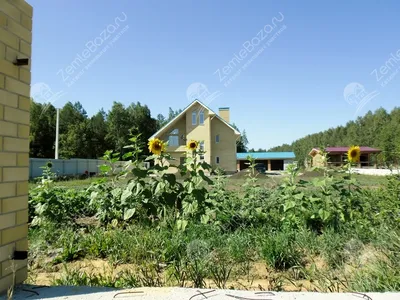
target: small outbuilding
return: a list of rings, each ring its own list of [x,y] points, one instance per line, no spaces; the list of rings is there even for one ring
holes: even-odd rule
[[[324,162],[321,152],[319,148],[314,148],[308,153],[312,158],[311,162],[312,166],[316,167],[320,167],[326,164],[329,166],[334,166],[338,167],[342,166],[345,162],[347,157],[347,153],[350,147],[328,147],[324,149],[327,154],[327,158],[328,158],[327,162]],[[373,148],[365,146],[360,146],[360,159],[358,167],[371,167],[375,166],[375,162],[372,159],[372,155],[381,153],[380,149]]]
[[[245,169],[249,167],[249,162],[248,158],[249,156],[255,160],[255,163],[264,165],[266,170],[271,171],[278,171],[285,170],[286,166],[294,162],[295,156],[294,152],[246,152],[242,153],[237,153],[237,167],[238,171]]]

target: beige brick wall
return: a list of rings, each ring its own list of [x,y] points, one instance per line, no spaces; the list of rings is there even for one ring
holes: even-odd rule
[[[25,0],[0,0],[0,294],[7,290],[12,284],[14,275],[16,284],[23,282],[27,277],[27,260],[12,260],[14,251],[27,251],[28,245],[27,239],[28,227],[28,197],[29,153],[30,95],[31,73],[30,61],[31,57],[32,29],[32,21],[33,9]],[[13,64],[16,58],[29,58],[29,66],[17,66]]]
[[[219,118],[214,118],[212,121],[211,133],[212,139],[212,147],[211,164],[214,168],[219,167],[229,173],[234,173],[237,169],[236,162],[236,141],[238,137],[231,128],[230,128],[223,122]],[[219,135],[219,143],[216,143],[216,135]],[[219,157],[219,164],[216,163],[216,157]]]

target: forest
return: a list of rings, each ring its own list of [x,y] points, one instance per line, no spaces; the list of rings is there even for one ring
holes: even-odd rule
[[[59,146],[61,158],[101,158],[105,151],[112,149],[122,154],[124,145],[129,143],[130,134],[140,134],[140,140],[145,155],[149,153],[146,146],[148,138],[182,111],[170,108],[167,117],[159,113],[154,119],[148,106],[137,102],[125,107],[121,102],[114,102],[109,112],[101,109],[90,118],[80,102],[67,102],[60,111],[60,142]],[[348,122],[344,126],[340,126],[316,133],[310,134],[291,143],[271,148],[268,151],[294,151],[297,159],[302,164],[308,157],[309,151],[314,147],[363,145],[382,149],[379,160],[388,164],[398,163],[400,156],[400,108],[394,108],[390,113],[381,108],[374,112],[370,111],[363,116]],[[54,151],[56,128],[56,108],[50,104],[42,104],[31,100],[31,120],[30,157],[41,158],[54,158]],[[246,136],[246,131],[242,130],[242,136],[237,145],[237,152],[254,152],[267,151],[266,149],[248,149],[249,142]],[[240,131],[236,124],[232,125]]]
[[[170,107],[167,117],[159,113],[154,119],[148,106],[138,102],[125,106],[119,102],[114,102],[111,108],[107,113],[103,108],[90,117],[80,102],[68,102],[60,109],[59,140],[59,157],[64,159],[73,158],[88,158],[92,159],[101,158],[106,150],[113,150],[121,154],[121,160],[125,145],[129,144],[129,140],[132,135],[139,135],[139,140],[144,155],[148,155],[147,141],[155,132],[179,114],[182,110],[174,110]],[[33,158],[54,158],[56,133],[56,108],[51,104],[47,103],[43,104],[36,102],[32,98],[31,103],[30,155]],[[237,152],[246,152],[247,140],[245,130],[243,130],[241,139],[237,143]],[[231,125],[240,131],[236,124]]]
[[[313,147],[343,146],[359,145],[373,147],[383,150],[377,159],[384,165],[398,164],[400,156],[400,108],[396,107],[391,112],[387,112],[384,108],[380,108],[373,112],[370,111],[363,116],[351,121],[347,122],[344,126],[340,126],[316,133],[308,135],[295,141],[290,144],[285,144],[269,149],[269,151],[294,151],[298,162],[303,163],[307,158],[308,154]]]

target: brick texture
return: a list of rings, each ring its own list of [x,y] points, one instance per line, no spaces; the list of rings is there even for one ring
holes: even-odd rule
[[[30,71],[26,69],[20,68],[19,77],[20,80],[28,84],[30,84],[31,80],[31,73]]]
[[[28,97],[30,96],[30,86],[27,84],[16,79],[10,77],[6,77],[5,83],[5,87],[8,91],[21,95]]]
[[[11,93],[5,90],[0,89],[0,104],[11,107],[18,107],[18,95]]]
[[[18,67],[14,65],[10,62],[4,59],[1,59],[0,62],[0,71],[6,75],[16,78],[18,78],[18,75],[19,71]]]
[[[18,124],[18,137],[23,138],[29,138],[30,134],[30,130],[29,126],[25,125]]]
[[[0,27],[0,41],[4,43],[6,45],[11,47],[15,49],[18,49],[19,44],[19,40],[17,36],[16,36],[12,33],[8,31],[3,27]]]
[[[25,239],[20,240],[15,243],[15,249],[18,251],[27,251],[28,249],[28,242],[27,238],[23,238]]]
[[[21,181],[25,181],[29,179],[29,169],[27,168],[17,168],[19,167],[14,168],[10,167],[11,168],[3,168],[3,182]]]
[[[0,89],[4,89],[5,87],[5,75],[1,74],[0,75]]]
[[[26,152],[27,152],[29,145],[29,140],[27,139],[14,138],[8,137],[4,137],[3,147],[4,147],[3,151]]]
[[[14,182],[10,183],[0,183],[0,198],[3,198],[12,197],[16,195],[16,183]]]
[[[32,30],[32,18],[24,14],[22,14],[21,17],[21,25],[23,26],[30,31]]]
[[[12,227],[16,225],[16,213],[11,213],[7,214],[1,214],[0,217],[0,230],[3,229]]]
[[[0,135],[5,136],[14,136],[16,137],[18,133],[18,129],[17,124],[3,121],[0,121]]]
[[[15,271],[27,266],[27,260],[18,260],[13,261],[7,260],[1,264],[1,272],[3,276],[5,276],[9,274],[11,274]]]
[[[29,165],[29,154],[27,153],[18,153],[17,156],[17,165],[20,167],[28,167]]]
[[[17,165],[16,154],[14,153],[0,152],[0,166],[7,166],[7,167],[11,166],[15,166]],[[0,194],[1,195],[1,191]],[[1,196],[0,197],[1,199]]]
[[[19,210],[16,214],[16,224],[19,225],[23,224],[28,222],[28,209],[20,211]]]
[[[29,117],[29,112],[21,110],[22,109],[17,109],[10,107],[5,107],[4,110],[4,120],[7,121],[18,123],[22,124],[29,125],[30,120]]]
[[[17,196],[26,195],[28,195],[29,185],[28,181],[23,181],[25,182],[17,182]]]
[[[19,109],[21,109],[26,111],[30,111],[30,99],[27,97],[19,96]]]
[[[27,223],[22,225],[10,228],[4,229],[2,231],[2,245],[7,244],[11,242],[16,240],[21,239],[27,236],[28,232],[28,227]]]
[[[19,196],[21,197],[17,197],[2,199],[1,201],[2,209],[2,213],[14,212],[20,210],[22,210],[28,208],[27,197],[28,196]]]
[[[10,3],[6,1],[2,1],[2,4],[0,10],[7,16],[16,20],[20,20],[21,16],[21,11],[16,7]]]
[[[16,245],[12,244],[6,244],[8,245],[0,246],[0,262],[3,261],[7,260],[11,255],[12,257],[13,252],[16,248]]]
[[[5,57],[6,48],[5,44],[1,43],[0,44],[0,59],[6,58]]]
[[[21,39],[19,47],[19,51],[24,54],[30,56],[31,54],[31,44],[28,43],[22,40]]]
[[[15,284],[22,283],[27,277],[27,260],[17,261],[12,259],[14,250],[27,251],[28,247],[27,235],[28,231],[28,209],[29,145],[31,67],[30,60],[28,66],[16,66],[12,63],[18,58],[31,58],[32,40],[32,24],[33,8],[24,0],[0,0],[0,295],[13,285],[13,275],[15,271]]]

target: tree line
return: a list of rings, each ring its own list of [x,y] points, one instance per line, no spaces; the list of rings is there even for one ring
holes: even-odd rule
[[[148,155],[147,140],[158,130],[179,114],[183,110],[174,110],[170,108],[167,116],[159,114],[153,119],[149,107],[138,102],[125,106],[119,102],[114,102],[111,108],[108,112],[101,109],[90,118],[80,102],[68,102],[60,109],[59,130],[59,158],[87,158],[94,159],[102,157],[105,151],[112,150],[121,153],[121,158],[124,151],[124,146],[129,145],[129,140],[132,135],[139,135],[139,142],[142,146],[143,153]],[[54,158],[55,152],[56,126],[56,108],[50,103],[42,104],[31,99],[30,157],[39,158]],[[245,132],[238,143],[238,148],[241,152],[245,151],[248,143]],[[237,129],[237,125],[232,125]]]
[[[384,108],[380,108],[373,112],[370,111],[363,116],[348,122],[344,126],[340,126],[306,136],[297,140],[290,144],[285,144],[269,149],[269,151],[294,151],[296,158],[300,163],[304,163],[309,158],[308,154],[313,147],[342,146],[350,146],[354,145],[367,146],[381,149],[382,152],[377,159],[386,164],[399,163],[400,155],[400,108],[396,107],[391,112],[387,112]]]

